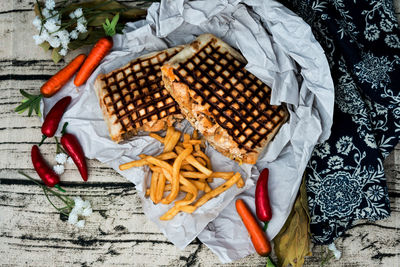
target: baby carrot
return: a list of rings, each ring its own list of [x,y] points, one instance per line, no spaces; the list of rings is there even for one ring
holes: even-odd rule
[[[44,97],[50,97],[57,93],[69,80],[76,72],[85,60],[86,56],[85,54],[81,54],[76,57],[65,67],[59,71],[53,76],[44,84],[43,84],[41,88],[41,92]]]
[[[101,60],[105,57],[111,48],[112,48],[113,44],[112,38],[108,37],[103,37],[97,42],[84,62],[77,74],[74,81],[75,86],[79,86],[85,83],[94,70],[99,64]]]
[[[259,225],[255,218],[250,211],[245,203],[242,199],[236,199],[236,207],[237,211],[241,218],[249,234],[254,247],[258,254],[262,256],[268,256],[271,251],[271,246],[267,238],[265,233]]]

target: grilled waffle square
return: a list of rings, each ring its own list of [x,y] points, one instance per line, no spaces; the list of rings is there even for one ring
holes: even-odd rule
[[[240,53],[218,38],[210,34],[203,34],[161,67],[165,86],[173,97],[177,101],[182,112],[195,128],[201,132],[208,142],[220,152],[227,156],[235,159],[240,162],[255,164],[259,154],[264,146],[268,144],[288,117],[288,113],[285,107],[270,105],[271,90],[267,85],[245,69],[246,60]]]
[[[165,88],[162,80],[161,65],[184,48],[180,46],[165,50],[148,54],[135,59],[128,64],[107,74],[102,74],[97,77],[94,85],[101,109],[112,140],[118,142],[129,139],[139,131],[157,131],[162,130],[173,123],[175,119],[182,118],[178,105]]]

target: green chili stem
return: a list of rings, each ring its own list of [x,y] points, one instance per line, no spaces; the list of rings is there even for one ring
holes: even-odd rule
[[[41,187],[42,189],[47,191],[51,193],[56,196],[68,206],[68,207],[73,208],[73,206],[71,206],[71,203],[75,203],[69,197],[65,196],[62,195],[49,188],[45,186],[44,186],[31,177],[21,171],[17,171],[22,175],[23,175]]]
[[[56,143],[57,148],[56,146],[56,152],[57,154],[62,152],[63,153],[67,154],[66,152],[62,147],[59,142],[57,137],[55,137]]]
[[[264,230],[264,233],[267,229],[269,221],[268,221],[264,222],[263,232]]]
[[[50,204],[58,211],[63,214],[67,216],[69,215],[63,211],[66,208],[57,208],[54,204],[50,199],[46,190],[42,188],[45,195]],[[69,210],[70,210],[69,206],[68,209]]]

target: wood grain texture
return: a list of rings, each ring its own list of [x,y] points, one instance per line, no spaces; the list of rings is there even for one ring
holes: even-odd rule
[[[71,196],[80,196],[91,201],[95,213],[89,217],[83,230],[69,225],[48,203],[43,193],[37,186],[20,176],[17,171],[21,170],[35,177],[30,160],[30,148],[41,139],[39,118],[16,114],[13,110],[22,99],[17,89],[24,89],[32,93],[36,93],[45,80],[64,66],[63,62],[56,64],[52,63],[49,53],[44,53],[31,39],[34,29],[31,22],[34,17],[32,0],[19,0],[17,1],[0,1],[0,183],[0,254],[1,264],[7,266],[124,266],[222,266],[217,257],[205,246],[196,240],[183,250],[179,250],[164,237],[155,225],[146,218],[142,211],[141,204],[133,185],[104,164],[94,160],[89,160],[90,178],[87,183],[83,183],[74,165],[66,165],[66,172],[63,176],[63,185]],[[392,216],[388,219],[375,222],[359,221],[348,231],[344,237],[337,240],[336,245],[342,252],[342,260],[331,260],[326,266],[400,266],[400,146],[398,146],[385,161],[388,186],[392,209]],[[256,255],[252,255],[241,260],[224,266],[265,266],[265,259]],[[313,256],[307,258],[305,266],[320,266],[321,259],[324,255],[324,248],[317,246],[313,248]],[[42,150],[46,159],[54,164],[55,144],[52,139],[44,145]],[[67,61],[82,51],[87,52],[88,48],[68,54]],[[400,0],[394,0],[394,6],[400,14]],[[122,3],[131,4],[129,0]]]

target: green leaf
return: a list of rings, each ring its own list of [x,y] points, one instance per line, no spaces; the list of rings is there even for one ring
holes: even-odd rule
[[[274,239],[274,249],[278,259],[279,266],[287,266],[290,264],[294,267],[299,267],[303,265],[306,257],[311,255],[310,244],[310,220],[307,201],[307,197],[305,183],[305,174],[293,207],[291,212],[287,220],[279,233]]]
[[[22,89],[20,91],[21,95],[22,95],[27,98],[30,99],[37,97],[34,95],[32,95],[28,93]]]
[[[50,44],[46,41],[46,42],[41,43],[43,44],[38,45],[43,48],[46,53],[49,49],[50,48]]]
[[[107,36],[112,36],[116,34],[116,26],[120,16],[118,12],[113,18],[111,22],[111,23],[107,18],[105,23],[103,23],[103,27]]]
[[[32,116],[33,110],[40,117],[41,117],[40,106],[40,102],[43,96],[41,94],[37,95],[33,95],[28,93],[21,89],[20,93],[25,97],[27,98],[23,99],[21,104],[15,108],[15,112],[19,113],[20,114],[24,112],[28,109],[28,116]]]
[[[62,56],[58,53],[60,50],[59,46],[58,48],[54,48],[52,52],[52,58],[54,63],[57,63],[64,57]]]

